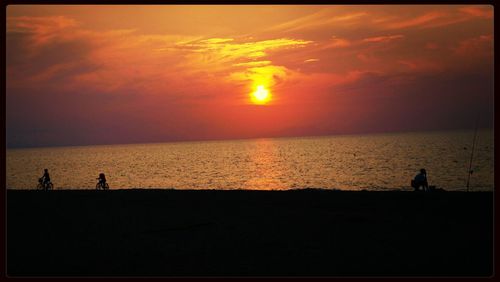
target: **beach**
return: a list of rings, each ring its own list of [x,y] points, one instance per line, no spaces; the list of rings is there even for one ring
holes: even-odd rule
[[[493,192],[437,192],[427,193],[400,191],[336,191],[309,189],[284,191],[216,190],[163,190],[132,189],[103,191],[83,190],[37,191],[7,190],[7,276],[266,276],[489,276],[493,274]]]

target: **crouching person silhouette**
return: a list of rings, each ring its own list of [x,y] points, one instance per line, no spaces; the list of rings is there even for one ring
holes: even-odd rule
[[[422,188],[423,191],[429,191],[429,188],[427,178],[426,170],[422,168],[419,174],[417,174],[411,182],[411,186],[416,190],[413,191],[419,191],[422,186]]]

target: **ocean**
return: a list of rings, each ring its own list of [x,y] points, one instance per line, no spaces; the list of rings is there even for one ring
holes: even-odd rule
[[[86,146],[15,149],[6,149],[6,184],[8,189],[34,189],[45,168],[49,170],[55,189],[95,189],[99,172],[104,172],[111,189],[129,189],[133,188],[154,189],[222,189],[282,190],[310,188],[348,190],[411,190],[410,181],[422,167],[427,170],[429,184],[450,191],[464,191],[466,187],[474,131],[442,131],[438,132],[426,132],[284,138],[272,138],[218,141]],[[478,130],[472,165],[474,171],[470,179],[470,191],[494,191],[494,150],[493,129]]]

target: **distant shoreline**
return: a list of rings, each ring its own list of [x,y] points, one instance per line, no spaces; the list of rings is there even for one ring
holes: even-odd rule
[[[402,191],[329,191],[313,189],[290,191],[226,190],[166,190],[127,189],[106,191],[78,190],[66,190],[50,192],[18,190],[7,190],[7,275],[13,276],[241,276],[491,276],[493,269],[493,192],[480,192],[406,193]]]

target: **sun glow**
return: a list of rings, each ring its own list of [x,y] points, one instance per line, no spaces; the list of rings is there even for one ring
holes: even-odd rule
[[[251,94],[251,99],[253,103],[263,105],[261,104],[266,104],[270,101],[271,97],[269,90],[266,89],[263,85],[259,85],[256,90],[252,93]]]

